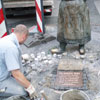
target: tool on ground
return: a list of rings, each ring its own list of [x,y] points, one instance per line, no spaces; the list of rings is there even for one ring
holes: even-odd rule
[[[0,89],[0,93],[4,93],[6,91],[7,87],[6,87],[2,89]]]
[[[41,95],[45,98],[42,100],[46,99],[44,100],[48,100],[48,98],[45,94],[43,89],[41,92],[40,90]]]

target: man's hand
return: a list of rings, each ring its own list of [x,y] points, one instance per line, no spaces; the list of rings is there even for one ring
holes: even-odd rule
[[[31,100],[37,98],[37,93],[35,92],[29,96],[31,97],[30,98]]]
[[[30,99],[32,99],[35,98],[33,99],[37,98],[37,93],[36,95],[35,89],[32,85],[32,84],[26,89],[25,90],[29,93]]]

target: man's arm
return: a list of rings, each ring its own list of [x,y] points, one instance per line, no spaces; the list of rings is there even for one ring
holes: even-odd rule
[[[20,71],[18,68],[17,70],[15,70],[11,71],[13,77],[22,85],[29,94],[29,95],[31,99],[33,98],[37,98],[37,93],[36,95],[35,89],[32,85],[25,77]]]
[[[17,70],[15,70],[11,71],[12,75],[24,88],[28,88],[30,85],[30,83],[26,78],[20,71],[18,68]]]

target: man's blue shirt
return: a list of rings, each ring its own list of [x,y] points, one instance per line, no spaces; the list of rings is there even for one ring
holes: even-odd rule
[[[0,81],[3,81],[4,80],[11,75],[11,71],[13,70],[20,69],[22,65],[21,62],[21,52],[20,48],[16,35],[13,33],[1,39],[0,40]]]

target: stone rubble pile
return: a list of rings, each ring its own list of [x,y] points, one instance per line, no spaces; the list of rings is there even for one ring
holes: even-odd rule
[[[50,72],[53,68],[53,66],[58,65],[59,61],[62,57],[62,55],[58,54],[60,55],[54,54],[47,54],[44,52],[39,52],[41,53],[33,54],[34,53],[30,54],[23,54],[22,57],[23,60],[22,61],[23,67],[24,65],[24,70],[26,77],[30,80],[35,79],[32,77],[37,76],[38,76],[39,72],[40,73],[44,74],[46,72]]]

